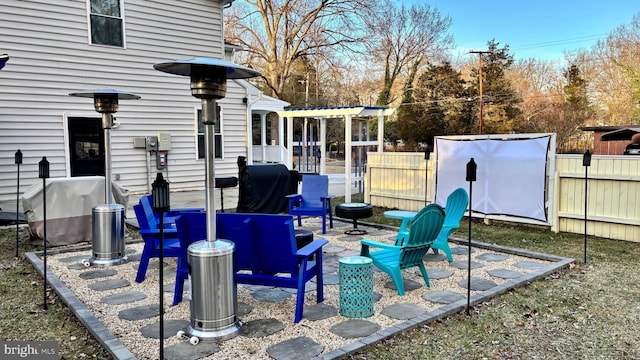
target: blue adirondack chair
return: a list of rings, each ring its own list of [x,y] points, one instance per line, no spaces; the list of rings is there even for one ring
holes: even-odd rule
[[[297,289],[294,323],[298,323],[302,318],[303,314],[305,286],[311,279],[316,278],[316,292],[318,304],[324,300],[323,290],[322,247],[329,242],[324,239],[317,239],[298,250],[296,244],[292,217],[288,215],[268,214],[240,214],[226,213],[218,214],[221,224],[237,223],[237,219],[232,222],[231,217],[246,218],[250,219],[251,236],[242,236],[238,239],[233,240],[236,246],[235,250],[234,265],[236,272],[235,278],[237,283],[280,287]],[[233,228],[226,228],[223,224],[220,236],[225,237],[228,230],[233,232]]]
[[[400,296],[404,296],[404,287],[402,275],[402,270],[414,267],[419,267],[427,287],[431,287],[428,276],[423,260],[423,257],[430,248],[441,228],[444,220],[444,211],[438,204],[430,204],[425,207],[415,216],[411,222],[411,227],[408,240],[403,245],[399,246],[378,242],[368,239],[361,240],[361,256],[365,256],[373,259],[373,264],[383,271],[390,275]],[[370,248],[379,248],[383,250],[370,251]]]
[[[459,188],[455,190],[448,196],[445,207],[445,217],[443,226],[436,240],[431,246],[435,254],[438,254],[441,249],[446,255],[449,262],[453,261],[451,250],[449,246],[448,239],[453,230],[459,227],[461,221],[468,206],[469,198],[466,190],[462,188]]]
[[[298,226],[301,226],[301,216],[322,216],[322,233],[326,234],[326,217],[329,216],[329,227],[333,229],[332,207],[331,200],[334,196],[328,194],[328,175],[305,175],[302,179],[302,185],[301,194],[294,194],[285,196],[289,200],[288,213],[298,218]]]
[[[148,265],[150,258],[159,258],[160,238],[159,224],[158,220],[153,213],[146,212],[141,204],[137,204],[133,206],[139,226],[139,233],[144,242],[144,245],[136,278],[137,283],[143,282],[145,278]],[[181,253],[180,245],[174,224],[170,223],[165,223],[163,231],[164,236],[163,257],[179,257]]]
[[[164,224],[170,224],[175,228],[175,221],[177,217],[183,212],[204,211],[204,208],[171,208],[170,210],[164,213]],[[153,198],[151,194],[147,194],[140,197],[139,202],[142,206],[144,210],[147,214],[153,214],[158,219],[158,214],[153,211]]]

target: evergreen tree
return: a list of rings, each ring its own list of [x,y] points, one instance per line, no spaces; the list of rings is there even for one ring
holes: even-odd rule
[[[488,49],[486,54],[480,54],[482,58],[483,96],[484,112],[483,116],[484,122],[483,126],[485,133],[508,133],[515,130],[515,123],[521,113],[518,107],[520,100],[509,79],[505,76],[506,72],[514,64],[513,55],[509,54],[509,46],[506,45],[499,49],[499,44],[494,40],[488,41]],[[471,85],[468,90],[470,94],[479,99],[479,89],[477,83]],[[479,75],[478,69],[474,68],[471,73],[472,77],[478,79]]]

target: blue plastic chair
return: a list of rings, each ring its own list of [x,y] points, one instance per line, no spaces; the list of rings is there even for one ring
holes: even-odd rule
[[[322,233],[326,234],[326,217],[329,216],[329,227],[333,229],[332,207],[331,200],[334,196],[328,194],[328,184],[329,180],[327,175],[304,175],[302,178],[302,185],[301,194],[294,194],[285,196],[289,200],[288,213],[298,218],[298,226],[302,226],[301,221],[301,216],[322,216]]]
[[[306,283],[316,277],[316,297],[318,304],[324,300],[323,287],[322,254],[322,247],[329,242],[324,239],[317,239],[297,250],[292,217],[288,215],[268,214],[251,214],[225,213],[218,214],[220,227],[220,236],[226,238],[237,231],[228,225],[249,219],[249,228],[251,232],[250,236],[243,235],[231,240],[236,246],[234,255],[235,279],[238,284],[246,284],[271,286],[297,289],[294,323],[298,323],[303,318],[303,313]]]
[[[453,261],[451,250],[448,241],[449,236],[455,229],[459,227],[460,223],[469,204],[469,198],[466,190],[462,188],[458,188],[449,195],[445,207],[445,217],[443,226],[436,240],[431,246],[435,254],[438,254],[441,249],[446,255],[449,262]]]
[[[133,206],[139,226],[139,233],[143,240],[144,244],[138,269],[135,281],[139,283],[143,282],[145,278],[148,265],[150,258],[159,258],[160,251],[160,235],[158,219],[151,213],[147,213],[141,204],[137,204]],[[181,249],[174,223],[164,223],[163,235],[164,239],[163,254],[164,257],[179,257],[181,254]]]
[[[400,246],[377,242],[369,239],[365,239],[361,240],[361,256],[365,256],[373,259],[373,264],[383,271],[390,275],[400,296],[404,296],[404,285],[401,271],[413,267],[419,267],[427,287],[430,287],[429,278],[423,260],[424,255],[431,247],[442,227],[444,220],[444,211],[438,204],[430,204],[425,207],[415,216],[411,222],[411,229],[409,233],[409,238]],[[370,251],[370,247],[383,249],[382,250]]]

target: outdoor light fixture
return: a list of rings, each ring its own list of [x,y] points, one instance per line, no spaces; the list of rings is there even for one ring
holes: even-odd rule
[[[10,58],[7,54],[0,54],[0,70],[4,67]]]
[[[164,213],[169,211],[170,207],[170,201],[169,184],[163,177],[162,173],[157,173],[156,179],[152,185],[152,201],[153,211],[159,213],[159,230],[160,234],[159,245],[159,314],[160,317],[159,330],[160,347],[159,348],[159,359],[164,359],[164,304],[163,302],[164,298],[163,291],[164,279],[163,275],[164,271]]]
[[[584,206],[584,263],[587,264],[587,216],[588,194],[588,169],[591,165],[591,159],[592,153],[587,149],[583,156],[583,165],[585,168],[585,183],[584,187],[585,187],[584,195],[585,199]]]
[[[471,158],[469,162],[466,165],[466,179],[469,183],[469,205],[468,228],[468,259],[467,278],[467,300],[466,315],[470,317],[471,277],[471,232],[472,204],[472,184],[476,181],[477,167],[474,158]]]
[[[118,112],[118,100],[140,99],[140,96],[110,88],[101,88],[85,92],[71,93],[70,96],[93,98],[95,110],[102,114],[102,125],[104,132],[105,169],[105,204],[95,206],[92,210],[92,234],[93,254],[92,259],[83,261],[85,267],[92,264],[101,265],[114,265],[127,261],[124,249],[124,206],[111,203],[112,193],[111,148],[111,129],[113,125],[113,113]]]
[[[17,165],[17,169],[16,204],[16,257],[18,257],[19,239],[19,210],[20,190],[19,192],[20,186],[20,165],[23,161],[23,155],[19,148],[15,154],[15,164]]]
[[[46,197],[46,180],[50,175],[50,165],[48,160],[44,156],[39,163],[39,178],[42,178],[43,184],[43,243],[44,247],[43,258],[43,272],[44,276],[43,293],[43,306],[44,310],[47,310],[47,296],[46,292],[47,282],[47,219],[46,212],[47,208]]]
[[[191,95],[202,100],[202,117],[205,128],[205,200],[207,240],[194,243],[188,247],[188,258],[192,287],[192,299],[190,303],[191,317],[190,325],[185,329],[192,344],[197,344],[200,338],[224,340],[234,337],[239,333],[240,326],[236,314],[236,289],[232,268],[225,272],[221,267],[223,257],[232,258],[235,245],[229,241],[216,238],[215,174],[214,163],[215,140],[214,135],[214,126],[216,122],[216,100],[226,97],[227,79],[243,79],[259,76],[260,73],[252,69],[219,59],[199,57],[156,64],[154,69],[175,75],[190,76]],[[177,336],[186,335],[181,330]]]

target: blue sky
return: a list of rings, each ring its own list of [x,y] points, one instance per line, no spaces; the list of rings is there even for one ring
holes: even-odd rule
[[[415,3],[427,4],[439,10],[443,16],[451,16],[453,23],[449,31],[454,37],[456,48],[453,52],[454,58],[466,56],[469,50],[485,50],[487,41],[494,39],[502,45],[507,44],[516,59],[532,58],[562,62],[565,50],[589,49],[600,39],[604,39],[613,30],[622,25],[630,24],[635,14],[640,14],[640,0],[527,0],[398,0],[408,5]]]

